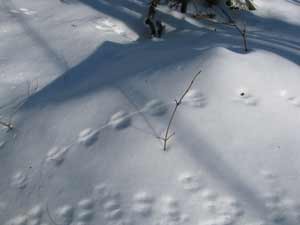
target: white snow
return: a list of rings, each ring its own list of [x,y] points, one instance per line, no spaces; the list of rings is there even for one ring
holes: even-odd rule
[[[0,125],[0,224],[9,225],[135,225],[298,225],[300,221],[300,156],[299,152],[300,102],[300,2],[296,0],[254,0],[258,11],[245,13],[235,12],[233,18],[242,18],[238,24],[246,23],[249,52],[243,52],[243,43],[239,34],[234,28],[202,20],[197,20],[163,6],[159,7],[158,17],[166,24],[166,30],[161,39],[149,39],[148,31],[143,22],[148,5],[147,0],[52,0],[0,0],[0,122],[13,124],[13,129]],[[167,151],[163,151],[162,139],[175,105],[198,70],[202,71],[178,108],[169,134],[176,133],[169,141]]]

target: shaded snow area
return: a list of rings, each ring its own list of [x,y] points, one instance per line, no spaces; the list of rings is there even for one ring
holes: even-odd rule
[[[13,124],[13,130],[0,124],[0,224],[9,225],[274,225],[300,225],[300,140],[299,136],[300,116],[300,0],[255,0],[257,11],[240,13],[240,17],[247,25],[248,53],[244,53],[241,35],[232,27],[203,20],[197,20],[160,6],[158,14],[167,28],[161,39],[150,39],[143,21],[148,5],[147,0],[0,0],[0,121]],[[168,142],[167,151],[163,151],[162,140],[175,105],[174,99],[179,99],[198,70],[202,71],[178,108],[169,134],[176,132]]]

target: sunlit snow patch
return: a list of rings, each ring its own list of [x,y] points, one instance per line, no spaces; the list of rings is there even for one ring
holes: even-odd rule
[[[104,32],[113,33],[115,33],[119,35],[127,38],[133,41],[138,39],[139,37],[136,33],[131,30],[125,23],[121,22],[121,21],[106,17],[107,18],[101,18],[94,22],[96,23],[95,28]]]

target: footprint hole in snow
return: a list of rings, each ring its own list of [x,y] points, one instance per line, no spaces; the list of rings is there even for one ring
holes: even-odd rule
[[[215,191],[208,189],[204,189],[201,193],[201,197],[205,199],[206,200],[210,201],[214,201],[217,200],[218,196],[218,195]]]
[[[92,220],[94,215],[94,212],[91,210],[80,210],[77,215],[77,220],[84,222],[88,222]]]
[[[171,196],[163,196],[161,200],[162,200],[162,203],[164,207],[172,208],[173,207],[178,207],[178,201],[174,198]]]
[[[15,187],[21,189],[25,188],[27,184],[27,176],[23,171],[19,171],[13,175],[11,183],[12,187]]]
[[[150,203],[154,202],[154,197],[150,194],[146,192],[142,191],[137,193],[136,193],[133,198],[135,202],[144,203]]]
[[[120,204],[114,199],[112,199],[110,200],[106,202],[105,202],[103,206],[104,210],[108,211],[112,211],[113,210],[118,209],[120,208]]]
[[[132,208],[133,212],[141,216],[145,217],[150,216],[150,215],[152,212],[152,205],[148,204],[138,203],[139,204],[134,204]]]
[[[294,99],[290,101],[291,103],[292,104],[297,107],[300,107],[300,98],[299,97],[295,97]]]
[[[193,181],[194,177],[194,175],[192,173],[186,172],[181,174],[178,176],[178,181],[182,183],[189,183]]]
[[[60,207],[56,210],[56,214],[58,217],[60,219],[67,222],[72,221],[73,217],[74,211],[73,207],[70,205],[65,205],[61,207]]]
[[[93,208],[94,205],[94,201],[92,199],[88,198],[84,199],[83,199],[78,202],[78,207],[81,209],[89,209]]]
[[[94,199],[98,200],[102,200],[101,201],[109,197],[110,192],[107,185],[104,183],[100,183],[102,184],[99,184],[94,187],[93,194]]]
[[[90,129],[91,128],[87,128],[83,130],[79,133],[78,138],[78,142],[85,145],[86,146],[90,146],[94,144],[98,139],[99,131]]]
[[[55,147],[52,148],[48,151],[46,159],[47,162],[54,162],[57,166],[61,165],[64,160],[65,155],[68,151],[69,149],[68,147],[64,147],[60,148],[55,146]]]
[[[28,219],[25,215],[20,215],[6,222],[5,225],[27,225]]]
[[[129,115],[124,111],[119,111],[111,116],[109,124],[115,129],[119,130],[124,129],[130,126],[131,124],[131,119]]]
[[[156,99],[149,101],[145,106],[143,110],[144,111],[149,114],[155,116],[161,116],[167,113],[168,109],[166,105],[161,101]]]
[[[23,12],[27,12],[30,11],[26,8],[20,8],[19,10]]]
[[[19,14],[21,12],[17,10],[10,10],[10,13],[15,14]]]
[[[114,210],[107,212],[104,214],[104,217],[109,220],[117,220],[121,218],[122,218],[123,214],[123,213],[121,209],[114,209]]]

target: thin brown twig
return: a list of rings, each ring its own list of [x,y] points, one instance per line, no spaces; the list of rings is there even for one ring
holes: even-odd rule
[[[177,110],[180,105],[181,105],[183,100],[186,95],[190,90],[195,80],[199,75],[202,71],[200,70],[193,78],[186,90],[184,91],[179,100],[180,101],[175,100],[175,106],[172,113],[166,130],[165,134],[163,138],[161,138],[164,142],[164,146],[163,148],[165,152],[167,149],[167,143],[169,139],[175,135],[175,132],[174,132],[170,135],[169,136],[169,132]]]

